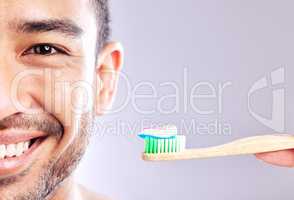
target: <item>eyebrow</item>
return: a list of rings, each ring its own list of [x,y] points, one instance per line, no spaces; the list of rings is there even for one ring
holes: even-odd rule
[[[29,33],[35,33],[54,32],[64,34],[64,35],[74,37],[78,37],[84,32],[82,28],[81,28],[76,24],[72,21],[67,19],[45,19],[47,20],[29,21],[18,21],[11,24],[10,25],[16,32]]]

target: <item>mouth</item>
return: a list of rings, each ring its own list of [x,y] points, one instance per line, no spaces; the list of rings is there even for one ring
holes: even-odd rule
[[[37,159],[38,155],[38,150],[43,142],[48,136],[44,132],[38,131],[14,130],[5,130],[0,132],[0,178],[9,176],[17,174],[25,170]]]
[[[35,138],[28,141],[25,141],[14,144],[1,144],[0,147],[0,163],[1,161],[1,160],[15,157],[19,157],[23,155],[25,153],[32,147],[33,147],[35,143],[40,143],[43,138]]]

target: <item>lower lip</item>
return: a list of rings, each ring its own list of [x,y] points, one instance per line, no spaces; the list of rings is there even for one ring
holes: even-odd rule
[[[29,149],[20,156],[16,157],[10,157],[3,159],[0,160],[0,179],[4,177],[11,176],[19,173],[23,171],[28,168],[32,164],[36,157],[37,156],[36,153],[42,143],[46,138],[38,138],[30,147]]]

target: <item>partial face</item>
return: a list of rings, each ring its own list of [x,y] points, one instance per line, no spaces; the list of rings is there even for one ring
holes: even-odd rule
[[[114,92],[117,78],[116,73],[120,70],[121,60],[121,48],[115,44],[109,45],[100,52],[97,63],[96,47],[97,29],[96,17],[92,5],[86,0],[0,0],[0,135],[0,197],[4,199],[42,199],[52,192],[56,186],[60,182],[72,172],[83,153],[88,141],[88,129],[91,125],[96,110],[100,114],[110,102]]]

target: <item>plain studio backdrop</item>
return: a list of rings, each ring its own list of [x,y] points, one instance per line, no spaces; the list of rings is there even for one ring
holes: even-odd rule
[[[187,135],[187,147],[203,147],[219,144],[243,137],[281,132],[294,133],[294,105],[294,82],[292,78],[294,74],[294,15],[293,10],[294,2],[290,0],[171,0],[151,0],[147,1],[129,0],[112,0],[111,4],[113,39],[121,41],[125,49],[125,63],[119,84],[117,96],[111,113],[98,119],[90,145],[77,173],[79,181],[97,192],[107,194],[114,199],[125,200],[193,200],[197,199],[210,200],[220,199],[259,200],[293,199],[294,169],[273,167],[255,159],[253,155],[200,160],[154,163],[148,163],[141,160],[141,153],[143,149],[143,142],[135,136],[142,128],[159,124],[176,124],[180,133]],[[248,95],[250,103],[248,107]]]

